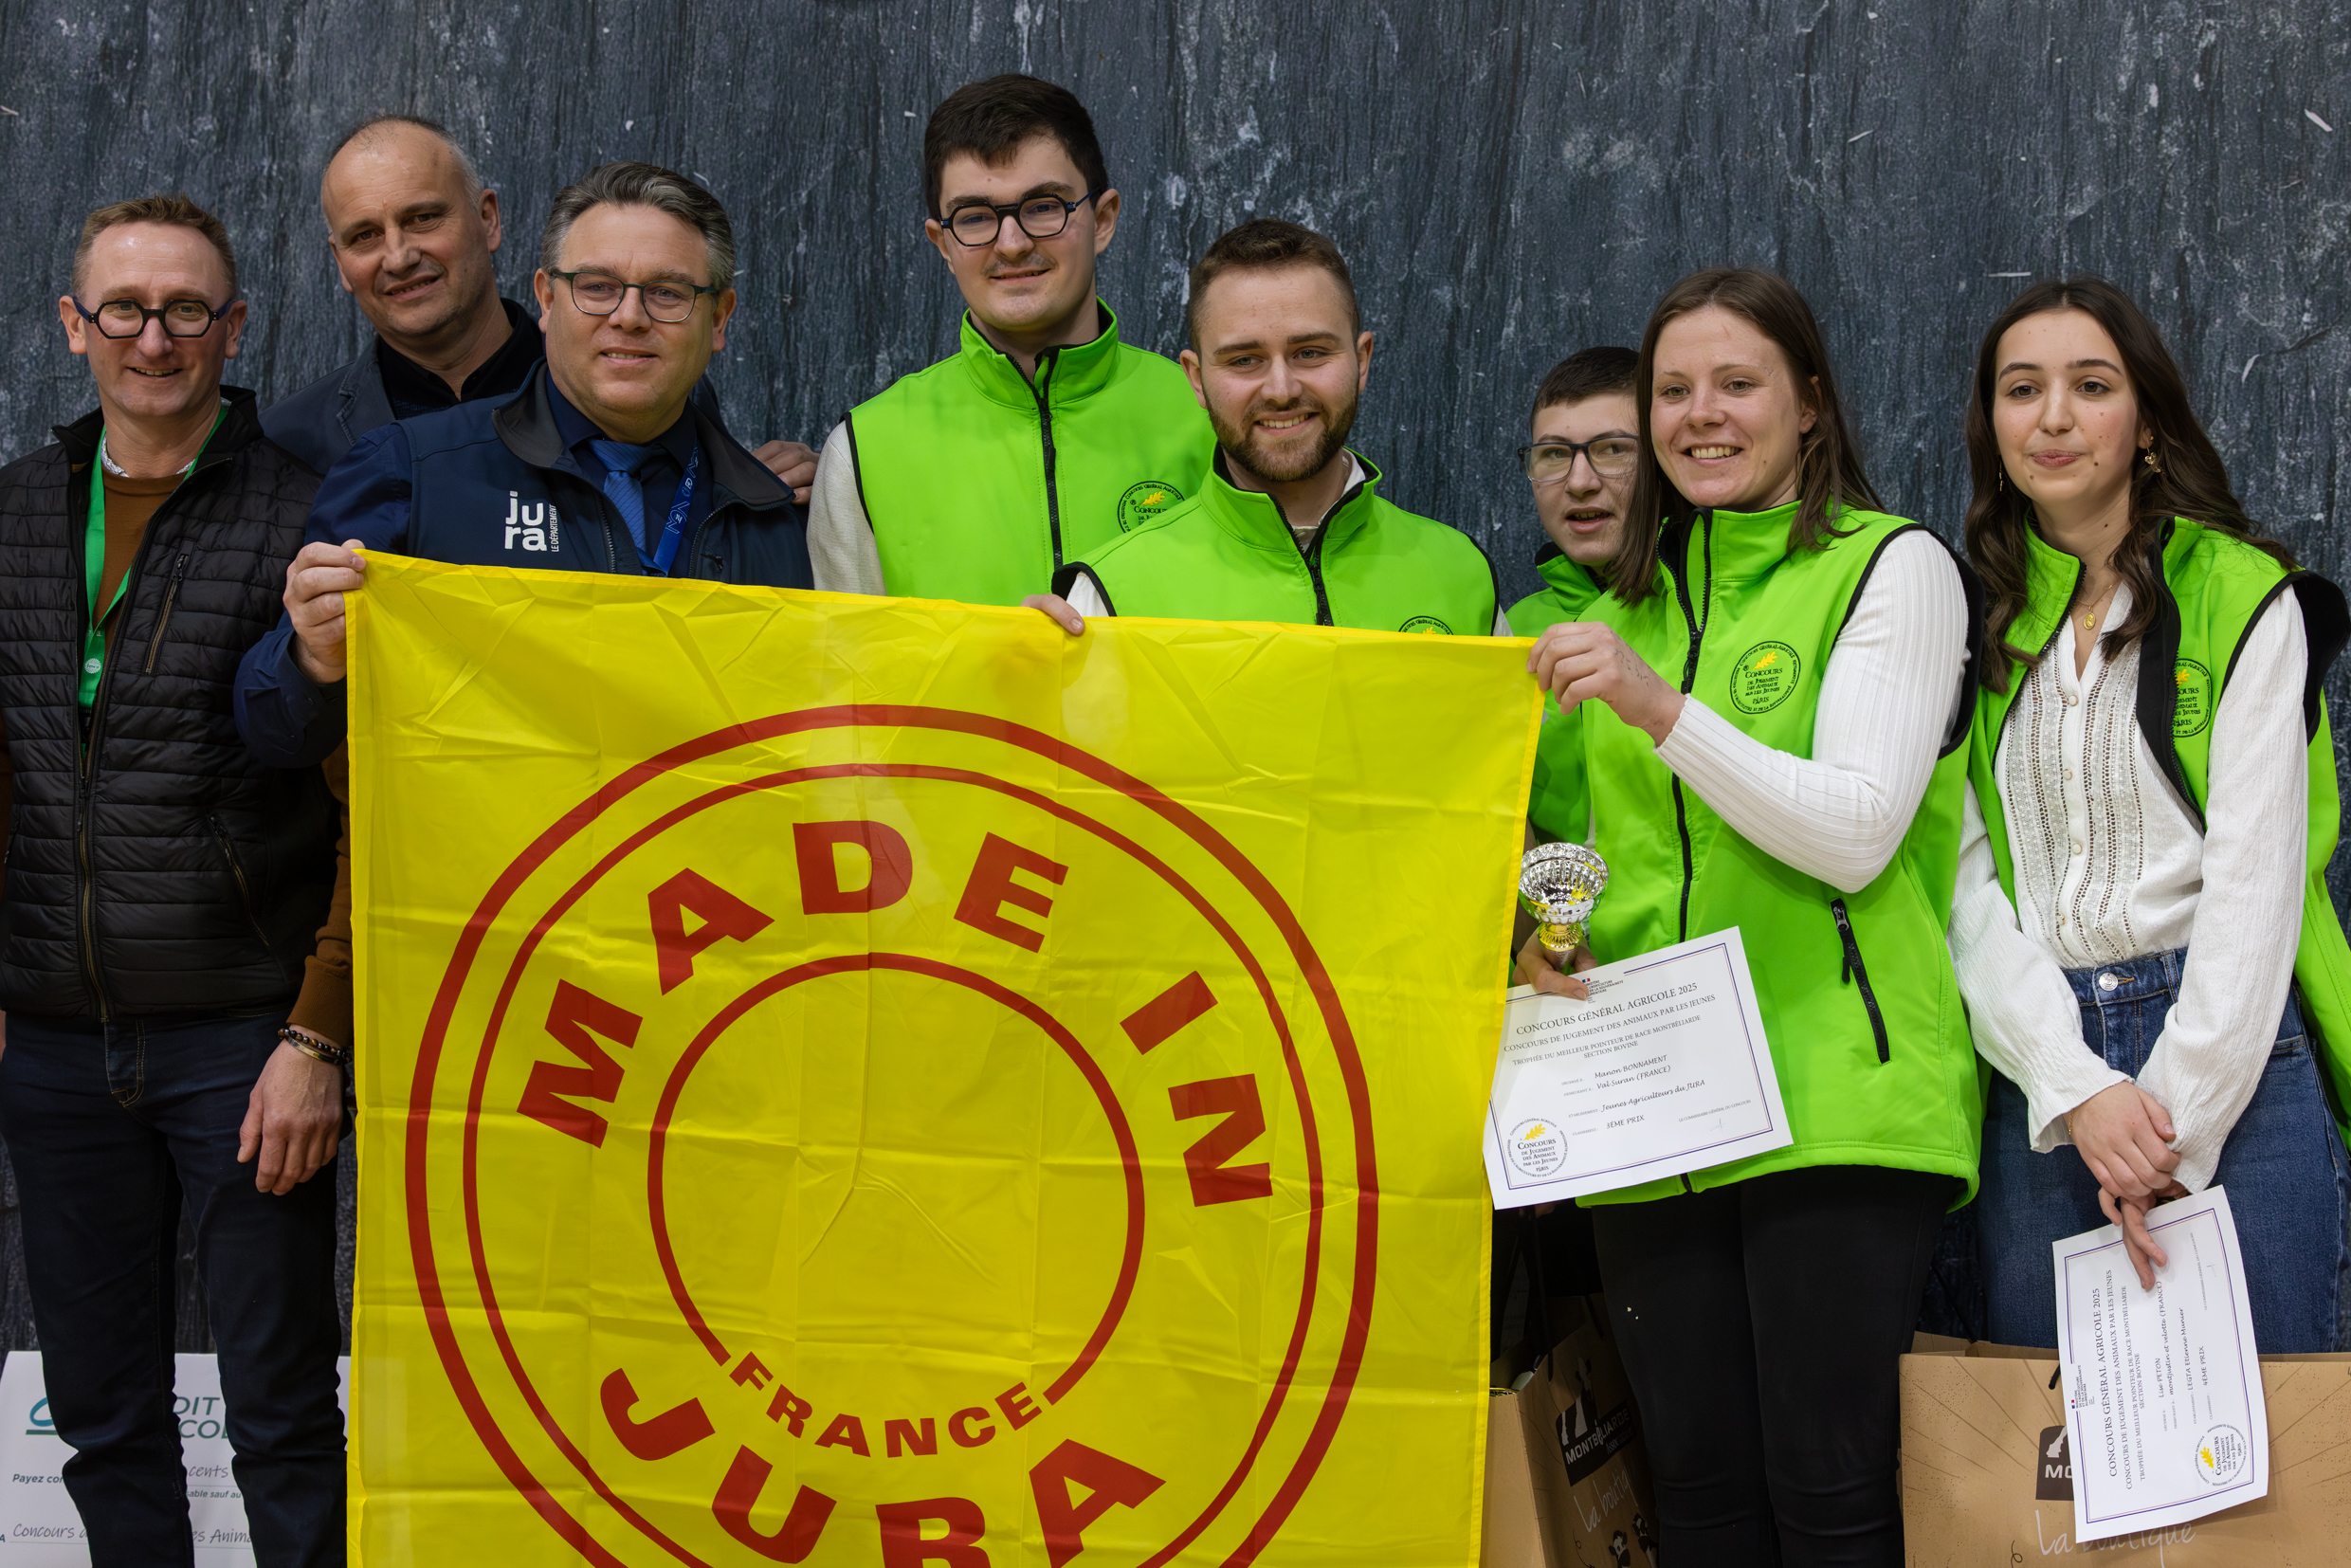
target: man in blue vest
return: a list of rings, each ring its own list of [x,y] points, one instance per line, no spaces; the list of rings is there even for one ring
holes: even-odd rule
[[[362,437],[322,483],[284,593],[287,620],[246,656],[237,691],[238,726],[256,756],[277,767],[303,766],[328,757],[344,735],[344,594],[362,590],[370,547],[452,563],[679,576],[803,589],[811,585],[805,533],[787,487],[690,400],[736,306],[734,235],[723,208],[692,179],[646,163],[607,163],[557,194],[543,234],[536,286],[548,358],[518,393],[396,422]]]

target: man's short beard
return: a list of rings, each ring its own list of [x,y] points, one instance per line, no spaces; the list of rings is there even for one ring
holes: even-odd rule
[[[1290,483],[1322,473],[1343,448],[1357,412],[1358,399],[1351,394],[1343,406],[1333,410],[1318,404],[1301,404],[1294,411],[1317,411],[1324,415],[1324,433],[1308,461],[1295,466],[1295,471],[1282,471],[1258,447],[1254,418],[1245,428],[1235,428],[1211,409],[1212,427],[1226,459],[1267,483]]]

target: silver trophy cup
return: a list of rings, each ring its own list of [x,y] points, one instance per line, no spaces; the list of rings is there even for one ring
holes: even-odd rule
[[[1522,856],[1519,887],[1521,907],[1535,920],[1538,942],[1554,967],[1565,973],[1576,949],[1587,945],[1587,926],[1592,910],[1609,877],[1606,864],[1593,848],[1578,844],[1558,843],[1537,846]]]

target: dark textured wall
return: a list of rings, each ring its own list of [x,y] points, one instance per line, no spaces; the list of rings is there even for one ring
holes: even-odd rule
[[[1537,538],[1512,458],[1534,381],[1562,354],[1596,341],[1635,342],[1649,304],[1682,272],[1723,261],[1777,266],[1807,292],[1825,325],[1874,476],[1893,505],[1951,534],[1962,501],[1957,408],[1977,333],[2026,276],[2096,269],[2134,290],[2167,332],[2247,502],[2323,571],[2343,574],[2351,448],[2351,0],[2107,0],[2074,6],[1944,0],[1457,0],[1277,8],[1249,0],[746,0],[134,4],[0,5],[0,227],[10,333],[0,350],[0,440],[21,452],[91,400],[53,318],[81,214],[94,203],[179,186],[224,215],[241,246],[254,323],[232,380],[286,392],[356,352],[363,325],[334,282],[314,197],[324,145],[355,115],[379,106],[431,114],[455,125],[507,204],[506,289],[524,291],[548,194],[596,160],[644,156],[695,173],[729,205],[742,240],[742,314],[716,373],[738,432],[818,441],[842,410],[953,346],[954,294],[920,230],[920,132],[932,104],[965,79],[1022,67],[1070,84],[1092,105],[1125,207],[1103,285],[1134,342],[1177,348],[1187,264],[1226,226],[1262,212],[1326,229],[1349,253],[1379,351],[1357,444],[1390,469],[1395,500],[1472,532],[1523,592]],[[0,1271],[0,1330],[28,1343],[19,1270]]]

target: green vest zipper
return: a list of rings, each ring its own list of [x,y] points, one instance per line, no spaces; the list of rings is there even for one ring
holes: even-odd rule
[[[1431,634],[1490,635],[1496,621],[1497,588],[1492,567],[1478,545],[1459,530],[1403,511],[1377,494],[1381,472],[1358,455],[1367,477],[1342,497],[1303,549],[1270,494],[1240,489],[1212,468],[1196,495],[1056,573],[1054,590],[1066,593],[1082,576],[1093,579],[1115,614],[1344,627]]]
[[[957,355],[906,376],[849,412],[846,421],[861,496],[891,593],[1010,606],[1048,589],[1057,570],[1171,508],[1199,489],[1214,448],[1212,433],[1181,368],[1172,361],[1121,342],[1114,315],[1103,306],[1103,332],[1091,343],[1052,347],[1039,356],[1033,379],[983,337],[965,315]]]
[[[1970,667],[1959,677],[1957,714],[1917,811],[1883,871],[1852,894],[1791,868],[1737,831],[1657,757],[1653,742],[1600,704],[1583,703],[1585,764],[1600,851],[1611,866],[1611,885],[1593,914],[1594,948],[1603,960],[1632,957],[1734,925],[1740,933],[1795,1142],[1779,1151],[1584,1200],[1615,1203],[1725,1185],[1755,1175],[1824,1164],[1877,1164],[1953,1176],[1963,1200],[1972,1194],[1978,1164],[1982,1099],[1977,1065],[1946,946],[1973,704]],[[1607,595],[1591,611],[1683,692],[1761,744],[1810,757],[1822,673],[1883,550],[1919,525],[1881,515],[1844,511],[1825,549],[1789,551],[1793,505],[1759,515],[1702,512],[1670,528],[1654,592],[1636,606]]]

